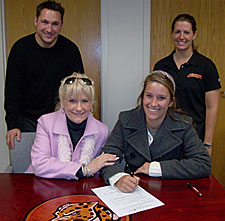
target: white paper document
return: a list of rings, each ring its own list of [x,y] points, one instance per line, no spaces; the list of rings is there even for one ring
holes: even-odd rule
[[[139,185],[138,187],[134,192],[128,193],[121,192],[119,189],[111,187],[112,186],[105,186],[103,187],[91,189],[116,215],[120,217],[139,212],[145,210],[153,208],[164,205],[162,202],[146,191],[141,187]]]

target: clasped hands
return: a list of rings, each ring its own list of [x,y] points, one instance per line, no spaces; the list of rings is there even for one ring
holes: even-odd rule
[[[126,175],[122,177],[114,184],[118,187],[118,189],[122,191],[122,192],[126,192],[126,193],[134,191],[138,186],[140,179],[140,178],[134,175],[135,176],[127,175]],[[134,173],[135,174],[141,173],[149,175],[149,168],[150,164],[149,162],[145,162],[141,167],[137,169]]]

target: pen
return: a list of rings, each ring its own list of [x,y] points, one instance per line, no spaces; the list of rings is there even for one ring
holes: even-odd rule
[[[132,178],[133,176],[134,178],[134,173],[133,172],[130,168],[128,164],[126,164],[126,170]]]
[[[131,172],[129,173],[131,177],[134,177],[134,175],[133,171],[129,171]]]
[[[196,193],[199,194],[197,195],[201,197],[202,196],[202,192],[201,194],[198,189],[191,184],[189,183],[187,183],[188,187]]]

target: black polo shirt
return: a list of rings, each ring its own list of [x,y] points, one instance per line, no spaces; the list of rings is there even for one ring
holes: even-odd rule
[[[219,76],[215,65],[210,59],[202,55],[195,50],[194,50],[192,56],[187,63],[184,64],[178,69],[173,58],[174,51],[168,56],[162,59],[155,64],[154,70],[162,70],[167,72],[172,75],[175,81],[176,85],[176,98],[178,106],[189,115],[193,118],[194,124],[198,133],[200,138],[204,141],[205,125],[205,117],[206,113],[205,100],[205,93],[209,91],[215,90],[221,88]]]

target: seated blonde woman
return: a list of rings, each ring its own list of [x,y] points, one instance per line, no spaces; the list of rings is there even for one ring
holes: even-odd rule
[[[94,175],[97,172],[103,167],[113,165],[113,161],[118,159],[115,155],[102,153],[102,154],[98,156],[99,151],[106,141],[108,134],[108,129],[106,125],[94,118],[91,112],[94,101],[94,82],[84,74],[74,73],[63,80],[59,89],[60,108],[58,111],[44,115],[39,118],[37,127],[36,136],[31,152],[31,164],[26,172],[29,173],[33,173],[37,176],[47,178],[54,178],[77,179]]]

